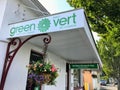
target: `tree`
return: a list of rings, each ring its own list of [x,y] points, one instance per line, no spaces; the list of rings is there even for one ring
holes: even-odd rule
[[[116,29],[115,32],[113,31],[112,31],[108,34],[107,34],[106,38],[100,39],[97,43],[98,48],[100,56],[101,56],[103,64],[103,69],[106,73],[108,77],[112,77],[117,79],[119,81],[118,84],[120,84],[120,43],[118,39],[117,40],[115,35],[118,35],[114,33],[117,33],[116,32]],[[118,89],[119,90],[120,90],[120,85],[117,86],[119,86]]]
[[[120,0],[67,0],[67,1],[70,5],[71,6],[75,8],[84,8],[86,12],[87,16],[88,19],[91,26],[92,30],[100,34],[102,34],[106,33],[114,27],[115,27],[114,24],[116,25],[117,24],[120,22],[120,8],[119,10],[120,6]]]
[[[118,79],[120,84],[120,81],[120,0],[67,0],[67,1],[70,5],[71,6],[75,8],[82,8],[86,11],[87,17],[89,23],[91,28],[93,31],[98,33],[100,37],[101,37],[99,41],[97,41],[98,50],[100,54],[103,64],[103,68],[106,74],[111,77],[116,78]],[[119,86],[118,90],[120,90],[120,85]]]

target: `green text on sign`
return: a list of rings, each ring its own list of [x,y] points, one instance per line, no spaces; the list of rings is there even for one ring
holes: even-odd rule
[[[70,64],[70,68],[73,69],[98,69],[98,64],[94,63],[92,64]]]

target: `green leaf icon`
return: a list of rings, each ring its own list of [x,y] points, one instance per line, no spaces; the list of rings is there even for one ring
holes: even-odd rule
[[[46,18],[44,20],[43,18],[40,22],[39,20],[38,29],[40,32],[45,32],[49,29],[50,25],[50,20]]]

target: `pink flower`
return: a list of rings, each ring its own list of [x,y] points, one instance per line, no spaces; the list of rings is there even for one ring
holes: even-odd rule
[[[44,65],[43,64],[39,64],[40,67]]]
[[[52,63],[51,71],[53,72],[57,71],[57,70],[53,64]]]

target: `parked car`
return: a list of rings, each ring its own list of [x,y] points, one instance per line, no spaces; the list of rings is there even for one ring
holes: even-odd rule
[[[116,81],[115,80],[114,85],[118,85],[118,81]]]
[[[100,80],[100,85],[102,85],[106,86],[107,85],[107,81],[105,80]]]

